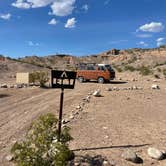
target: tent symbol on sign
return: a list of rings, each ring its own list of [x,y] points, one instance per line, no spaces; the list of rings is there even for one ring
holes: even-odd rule
[[[67,78],[68,77],[65,71],[61,74],[61,78]]]

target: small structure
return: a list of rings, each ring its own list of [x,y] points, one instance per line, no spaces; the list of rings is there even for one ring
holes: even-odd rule
[[[29,84],[30,82],[30,73],[16,73],[16,83],[21,84]]]

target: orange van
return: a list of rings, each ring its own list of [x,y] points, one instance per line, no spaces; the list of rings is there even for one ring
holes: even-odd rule
[[[106,64],[80,64],[79,69],[77,71],[77,78],[80,83],[91,80],[96,80],[99,82],[97,83],[102,83],[107,82],[114,79],[115,77],[115,72],[111,66],[112,65]]]

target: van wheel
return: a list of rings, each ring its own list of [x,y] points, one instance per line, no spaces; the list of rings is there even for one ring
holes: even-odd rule
[[[84,82],[84,78],[82,77],[78,77],[78,81],[81,83],[83,83]]]
[[[98,79],[98,83],[99,83],[103,84],[104,82],[104,78],[103,77],[99,77]]]

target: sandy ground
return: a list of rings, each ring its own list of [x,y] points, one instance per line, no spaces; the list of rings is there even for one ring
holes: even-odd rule
[[[74,139],[70,144],[70,148],[77,154],[85,155],[86,154],[95,155],[99,154],[105,156],[110,160],[115,162],[119,166],[129,166],[135,165],[120,158],[122,153],[127,147],[132,149],[144,160],[142,165],[147,166],[151,165],[158,166],[166,166],[166,160],[158,161],[153,160],[148,157],[147,152],[147,147],[155,147],[161,149],[166,150],[166,80],[160,80],[156,83],[151,80],[147,81],[147,79],[141,79],[135,82],[131,81],[124,83],[122,81],[114,82],[111,84],[83,83],[84,84],[76,83],[75,90],[65,90],[64,111],[64,117],[69,116],[79,103],[81,103],[83,98],[87,96],[89,92],[92,92],[97,89],[101,89],[102,97],[96,97],[92,96],[89,103],[86,103],[82,112],[73,119],[69,124],[71,128],[71,134]],[[59,106],[60,90],[53,89],[27,88],[22,89],[0,89],[0,165],[4,166],[13,164],[10,162],[6,161],[5,157],[9,154],[10,149],[14,141],[23,139],[32,121],[40,115],[44,113],[51,112],[58,114]],[[121,88],[134,86],[133,85],[141,86],[144,90],[130,90],[106,91],[106,88],[117,87]],[[161,89],[159,90],[151,90],[151,84],[158,84]]]

